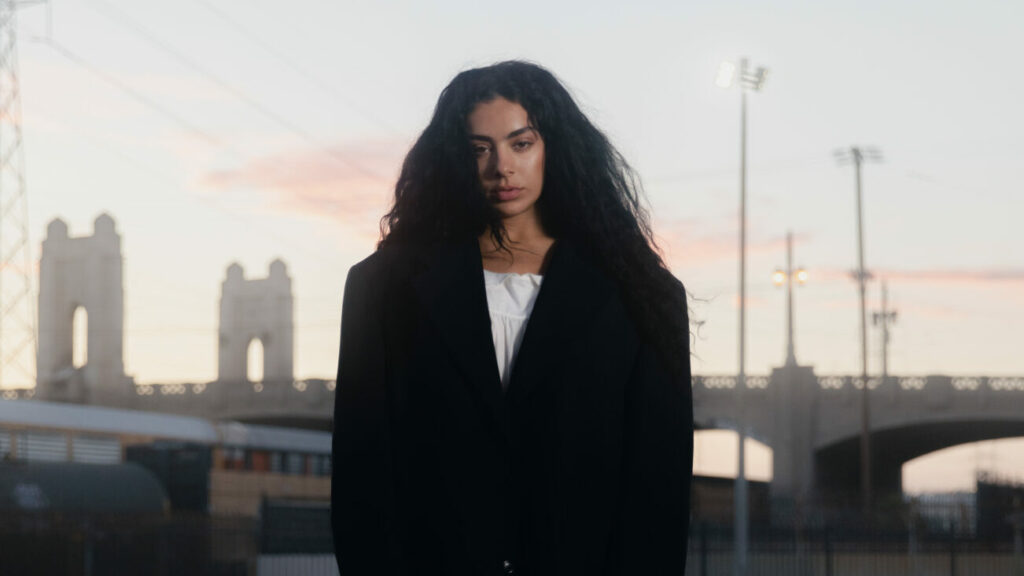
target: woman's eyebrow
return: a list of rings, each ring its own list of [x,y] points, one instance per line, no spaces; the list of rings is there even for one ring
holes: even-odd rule
[[[534,128],[531,126],[525,126],[509,133],[504,139],[511,139],[523,134],[527,132],[534,131]],[[487,136],[475,134],[470,135],[470,140],[479,140],[487,142],[494,142],[491,138]]]
[[[535,130],[530,125],[520,128],[509,133],[506,137],[506,139],[511,139],[516,137],[524,133]]]

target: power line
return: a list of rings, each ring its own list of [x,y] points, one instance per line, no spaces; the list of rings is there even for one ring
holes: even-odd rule
[[[387,180],[383,176],[368,168],[333,150],[304,130],[292,123],[283,116],[263,105],[240,90],[226,83],[217,76],[158,38],[138,23],[101,0],[94,0],[90,3],[101,8],[97,10],[109,19],[128,29],[173,58],[181,64],[246,104],[251,108],[318,150],[364,175],[377,180]]]
[[[48,47],[72,62],[126,94],[142,105],[177,124],[182,128],[211,145],[217,146],[231,153],[236,159],[240,157],[239,153],[222,141],[200,129],[148,97],[99,69],[74,52],[51,38],[33,36],[32,40]],[[140,162],[97,137],[91,136],[77,129],[73,129],[67,124],[51,117],[50,121],[88,141],[117,155],[124,161],[157,177],[167,185],[174,186],[179,185],[170,175]],[[236,222],[251,227],[251,218],[241,216],[238,211],[229,209],[220,201],[207,195],[196,194],[185,190],[186,195],[208,205],[212,206]],[[288,245],[310,255],[315,255],[308,247],[290,241],[263,227],[263,232],[268,236],[277,240],[283,245]]]
[[[149,174],[169,185],[179,186],[180,182],[170,174],[145,163],[119,149],[115,145],[104,139],[87,133],[79,128],[66,123],[53,116],[48,116],[46,122],[66,132],[84,140],[96,148],[105,149],[136,168]],[[200,200],[207,200],[202,196],[186,192],[190,196]]]
[[[285,55],[279,50],[240,24],[225,12],[206,0],[193,0],[224,21],[238,33],[273,56],[321,90],[331,96],[337,98],[357,113],[393,133],[398,134],[397,130],[379,117],[353,102],[349,96],[338,90],[304,68]]]
[[[175,123],[180,127],[200,139],[212,145],[223,147],[224,145],[219,139],[199,128],[147,96],[92,65],[69,49],[50,38],[36,36],[31,40],[44,44],[62,56],[98,77],[126,94],[139,103]]]
[[[103,148],[115,154],[123,160],[159,178],[159,182],[168,186],[168,190],[178,184],[169,175],[139,162],[98,138],[92,137],[79,130],[71,130],[69,126],[54,118],[48,119],[67,131],[90,142],[94,147]],[[216,327],[203,326],[160,328],[133,328],[127,325],[122,333],[136,335],[162,331],[170,333],[206,333],[216,333]],[[252,228],[251,219],[245,217],[240,212],[227,209],[220,201],[210,197],[185,191],[186,195],[211,206],[238,223]],[[292,239],[284,238],[265,227],[260,227],[263,234],[276,240],[279,244],[304,253],[320,261],[321,257],[310,250],[308,246],[296,242]],[[336,320],[322,323],[295,323],[296,330],[304,332],[336,330],[337,326]],[[307,298],[296,295],[295,302],[305,302],[329,300],[325,297]],[[184,289],[184,285],[170,281],[176,291]],[[168,285],[168,278],[163,278],[162,282]],[[132,309],[128,308],[127,312],[132,315]]]
[[[98,137],[92,136],[65,123],[55,118],[51,117],[49,121],[57,125],[69,133],[72,133],[93,145],[94,148],[105,149],[136,168],[148,173],[158,179],[158,183],[166,185],[168,191],[181,192],[181,184],[168,174],[162,171],[142,163]],[[224,203],[211,196],[191,192],[186,189],[184,193],[187,197],[212,207],[231,219],[247,227],[252,228],[252,219],[243,216],[241,212],[227,208]],[[313,255],[306,247],[282,237],[263,227],[261,232],[276,240],[281,244],[296,248],[308,254]]]

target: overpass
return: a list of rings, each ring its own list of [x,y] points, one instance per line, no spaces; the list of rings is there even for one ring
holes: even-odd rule
[[[777,497],[806,497],[816,494],[857,491],[859,484],[860,406],[863,384],[858,376],[816,376],[810,366],[789,366],[775,369],[770,376],[747,376],[745,388],[737,390],[735,376],[698,375],[693,378],[695,425],[698,429],[740,429],[773,449],[772,494]],[[873,485],[879,493],[900,492],[902,465],[913,458],[954,445],[995,438],[1024,436],[1024,377],[947,376],[943,375],[873,378],[868,381],[871,418]],[[330,430],[333,410],[335,381],[322,379],[296,381],[183,383],[135,385],[133,390],[103,397],[104,406],[189,415],[218,420],[232,420]],[[3,399],[33,397],[34,390],[9,390],[0,394]],[[77,401],[71,398],[48,398],[54,400]]]
[[[811,367],[794,365],[775,369],[770,376],[747,377],[745,388],[737,390],[735,376],[695,376],[694,381],[695,424],[700,429],[740,429],[773,449],[772,495],[779,497],[808,497],[818,494],[855,493],[860,487],[859,437],[861,428],[861,401],[864,383],[859,376],[816,376]],[[902,465],[912,459],[937,450],[969,442],[1024,435],[1024,377],[945,376],[935,375],[869,378],[870,432],[872,440],[872,485],[877,493],[899,493],[902,483]]]
[[[113,217],[103,213],[95,219],[92,236],[70,237],[66,223],[57,218],[49,223],[40,261],[38,378],[36,389],[0,391],[0,398],[14,399],[23,397],[197,416],[211,419],[331,429],[335,382],[328,380],[293,380],[294,333],[292,283],[284,261],[272,260],[266,277],[247,278],[240,264],[229,265],[221,285],[217,381],[204,383],[137,384],[123,369],[124,309],[121,243]],[[816,376],[811,367],[796,365],[795,360],[766,376],[748,376],[741,390],[732,376],[696,376],[693,380],[696,427],[740,429],[774,449],[773,495],[794,498],[832,491],[854,492],[859,486],[860,404],[864,383],[854,376]],[[872,483],[880,492],[900,491],[902,463],[918,456],[956,444],[1001,437],[1024,436],[1024,377],[902,376],[867,381],[871,407]],[[83,365],[73,363],[73,322],[82,307],[88,320],[88,357]],[[265,354],[261,382],[251,382],[247,373],[249,349],[257,340]]]

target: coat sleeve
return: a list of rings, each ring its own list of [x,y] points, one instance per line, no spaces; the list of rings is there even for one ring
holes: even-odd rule
[[[673,378],[652,346],[641,343],[626,392],[621,508],[619,524],[611,546],[612,573],[626,575],[683,576],[687,557],[693,446],[693,414],[689,354],[687,349],[684,375]]]
[[[336,382],[332,446],[331,517],[336,560],[341,574],[351,576],[392,574],[398,554],[393,528],[395,500],[388,397],[386,386],[383,338],[379,306],[365,262],[352,268],[347,276],[343,304],[339,364]]]

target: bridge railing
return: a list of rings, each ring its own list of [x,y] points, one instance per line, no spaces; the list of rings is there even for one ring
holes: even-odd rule
[[[321,390],[328,392],[333,392],[335,388],[334,380],[313,379],[271,382],[223,382],[217,381],[206,383],[157,383],[137,384],[134,389],[137,396],[163,396],[202,395],[215,388],[231,387],[233,391],[244,390],[258,395],[271,388],[288,390],[289,393],[319,392]]]
[[[881,388],[897,387],[905,392],[924,391],[940,386],[948,386],[957,391],[991,391],[1024,392],[1024,376],[889,376],[884,381],[879,377],[869,377],[867,381],[869,390]],[[822,375],[817,377],[818,386],[824,391],[834,391],[855,389],[862,390],[865,383],[863,377],[852,375]],[[694,375],[692,381],[693,389],[712,390],[735,390],[738,379],[736,375]],[[744,378],[747,389],[768,389],[771,385],[771,377],[763,375],[749,375]]]
[[[883,381],[880,377],[867,378],[869,390],[892,387],[909,392],[925,392],[938,386],[949,387],[958,392],[1024,392],[1024,376],[890,376]],[[289,387],[288,393],[301,394],[308,391],[333,393],[336,385],[334,380],[312,378],[287,382],[236,382],[154,383],[134,384],[135,396],[193,396],[207,394],[211,387],[230,386],[245,389],[254,394],[259,394],[269,387]],[[824,391],[863,390],[863,378],[855,375],[819,375],[817,379],[818,386]],[[737,375],[693,375],[692,388],[699,390],[718,391],[735,390],[737,382]],[[36,388],[13,388],[0,390],[0,400],[36,399]],[[769,375],[747,375],[745,379],[746,388],[753,390],[765,390],[773,386]]]

